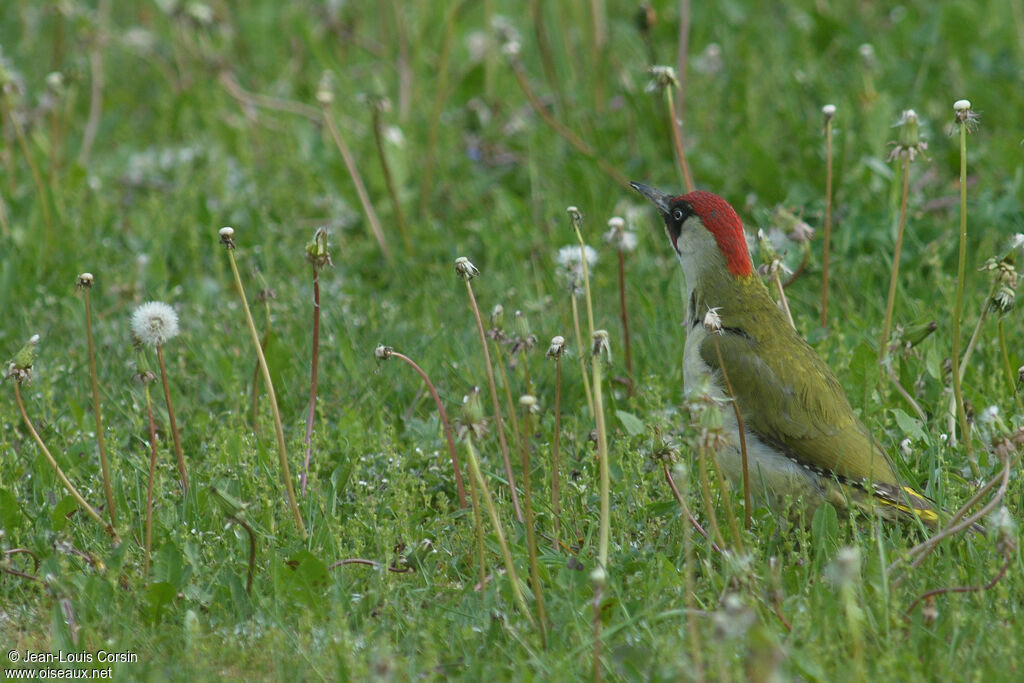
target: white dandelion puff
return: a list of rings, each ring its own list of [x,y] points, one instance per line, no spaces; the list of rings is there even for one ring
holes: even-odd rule
[[[162,302],[153,301],[141,305],[134,311],[131,321],[131,328],[134,335],[141,343],[153,346],[161,346],[178,334],[179,329],[178,316],[172,307]]]

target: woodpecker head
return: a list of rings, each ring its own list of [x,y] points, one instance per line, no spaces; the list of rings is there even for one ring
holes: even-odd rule
[[[706,268],[725,268],[735,277],[752,276],[753,270],[741,221],[733,208],[723,198],[708,192],[696,191],[683,195],[675,196],[633,181],[632,186],[656,206],[664,219],[667,234],[688,278],[699,277]]]

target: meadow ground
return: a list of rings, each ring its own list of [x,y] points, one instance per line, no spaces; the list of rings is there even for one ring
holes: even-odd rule
[[[1024,232],[1024,8],[1012,0],[886,3],[655,3],[651,13],[632,2],[292,2],[12,0],[0,4],[0,358],[12,358],[34,334],[40,335],[30,383],[0,384],[0,642],[8,670],[28,653],[64,653],[67,667],[104,668],[99,652],[135,655],[111,666],[117,679],[585,678],[597,671],[607,679],[1020,680],[1024,583],[1016,523],[1021,513],[1021,316],[1013,307],[1012,236]],[[907,482],[954,510],[994,479],[981,501],[1008,509],[985,536],[955,536],[912,568],[924,531],[822,508],[807,527],[788,527],[760,508],[743,530],[743,492],[702,483],[699,453],[716,417],[683,394],[681,274],[655,214],[625,181],[683,191],[664,90],[651,82],[652,63],[679,68],[671,94],[683,115],[682,143],[695,185],[728,198],[753,234],[763,228],[795,277],[785,291],[797,327],[829,364]],[[476,323],[454,260],[464,255],[482,272],[471,283],[487,329],[494,306],[503,306],[502,338],[487,340],[513,473],[524,508],[529,484],[534,524],[516,521]],[[599,256],[588,272],[594,327],[610,333],[611,364],[591,372],[587,297],[570,293],[558,250],[577,243],[566,208],[583,213],[582,236]],[[425,370],[452,420],[468,500],[472,443],[495,509],[461,507],[444,429],[420,375],[378,344],[405,355]],[[178,335],[156,333],[190,488],[184,496],[156,346],[132,344],[132,311],[151,299],[169,304],[179,319]],[[117,543],[68,494],[19,411],[19,396],[40,440],[100,519],[110,519],[90,382],[87,294]],[[597,573],[602,504],[590,384],[599,379],[608,442],[610,543],[604,577]],[[232,225],[235,258],[282,416],[278,430],[226,249],[217,233]],[[966,97],[980,117],[966,137],[966,246],[960,279],[961,137],[952,104]],[[604,239],[610,217],[621,216],[635,246],[620,254],[630,330],[631,394],[620,308],[619,251]],[[314,272],[319,272],[318,374],[308,482],[302,483],[312,371]],[[963,362],[970,449],[950,425],[953,349]],[[877,362],[905,187],[906,209],[887,360]],[[703,524],[720,526],[724,554],[690,529],[664,474],[674,470],[681,499]],[[898,120],[914,109],[926,148],[904,165]],[[833,170],[827,316],[821,321],[828,158]],[[150,443],[156,447],[149,557],[145,551]],[[810,242],[795,241],[780,206],[816,229]],[[463,417],[462,399],[479,385],[483,416]],[[561,365],[544,356],[555,334],[569,341]],[[280,433],[294,485],[294,510],[282,475]],[[677,61],[680,16],[689,16],[683,64]],[[313,232],[325,227],[332,264],[317,249]],[[558,513],[552,491],[557,413]],[[830,156],[822,106],[833,103]],[[537,410],[525,413],[518,398],[531,391]],[[75,284],[85,271],[94,275],[88,293]]]

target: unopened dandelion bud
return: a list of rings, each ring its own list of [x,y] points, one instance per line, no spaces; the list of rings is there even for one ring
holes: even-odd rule
[[[484,418],[484,414],[481,396],[481,392],[479,387],[474,387],[469,393],[463,397],[462,411],[464,420],[473,423],[482,421]]]
[[[938,325],[937,321],[932,320],[930,321],[920,321],[909,324],[902,331],[900,338],[901,344],[906,348],[911,348],[918,345],[938,329]]]
[[[890,161],[899,158],[904,158],[913,162],[917,154],[924,152],[928,146],[921,136],[918,116],[911,108],[902,112],[901,116],[895,127],[899,129],[897,142],[893,143],[893,149],[889,157]]]
[[[504,310],[502,304],[496,304],[492,309],[490,313],[489,320],[491,328],[496,329],[502,329],[503,323]]]
[[[328,236],[325,228],[321,227],[316,229],[312,240],[306,246],[306,259],[318,270],[328,265],[334,266],[328,248]]]
[[[559,335],[560,336],[554,336],[551,340],[549,348],[546,353],[546,357],[550,359],[556,359],[561,357],[565,351],[566,347],[566,341],[564,337]]]
[[[458,257],[455,261],[455,273],[462,279],[468,281],[480,275],[480,271],[472,264],[468,258],[463,256],[464,257]]]
[[[234,236],[235,230],[231,227],[222,227],[219,231],[220,243],[230,250],[235,248]]]
[[[899,131],[898,144],[905,148],[910,148],[917,147],[920,142],[920,132],[918,116],[914,110],[908,109],[903,112],[899,124]]]
[[[76,289],[82,290],[85,289],[91,289],[94,283],[94,277],[90,272],[85,272],[78,275],[76,281]]]
[[[4,376],[5,378],[14,379],[17,383],[22,384],[28,383],[31,379],[32,373],[32,367],[37,354],[37,349],[40,339],[40,334],[34,334],[28,341],[15,355],[8,363]]]
[[[390,359],[392,356],[394,351],[392,347],[384,345],[378,345],[375,349],[375,358],[379,361],[384,361]]]
[[[759,229],[757,235],[758,247],[758,251],[761,262],[766,265],[779,260],[779,256],[767,233],[763,230]]]
[[[512,326],[514,334],[523,339],[525,339],[531,336],[532,332],[527,316],[520,310],[516,310],[514,313]]]

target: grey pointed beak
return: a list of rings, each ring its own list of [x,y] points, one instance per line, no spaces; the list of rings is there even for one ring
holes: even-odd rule
[[[630,182],[631,186],[653,203],[664,216],[670,214],[670,205],[673,195],[661,191],[646,185],[636,182]]]

